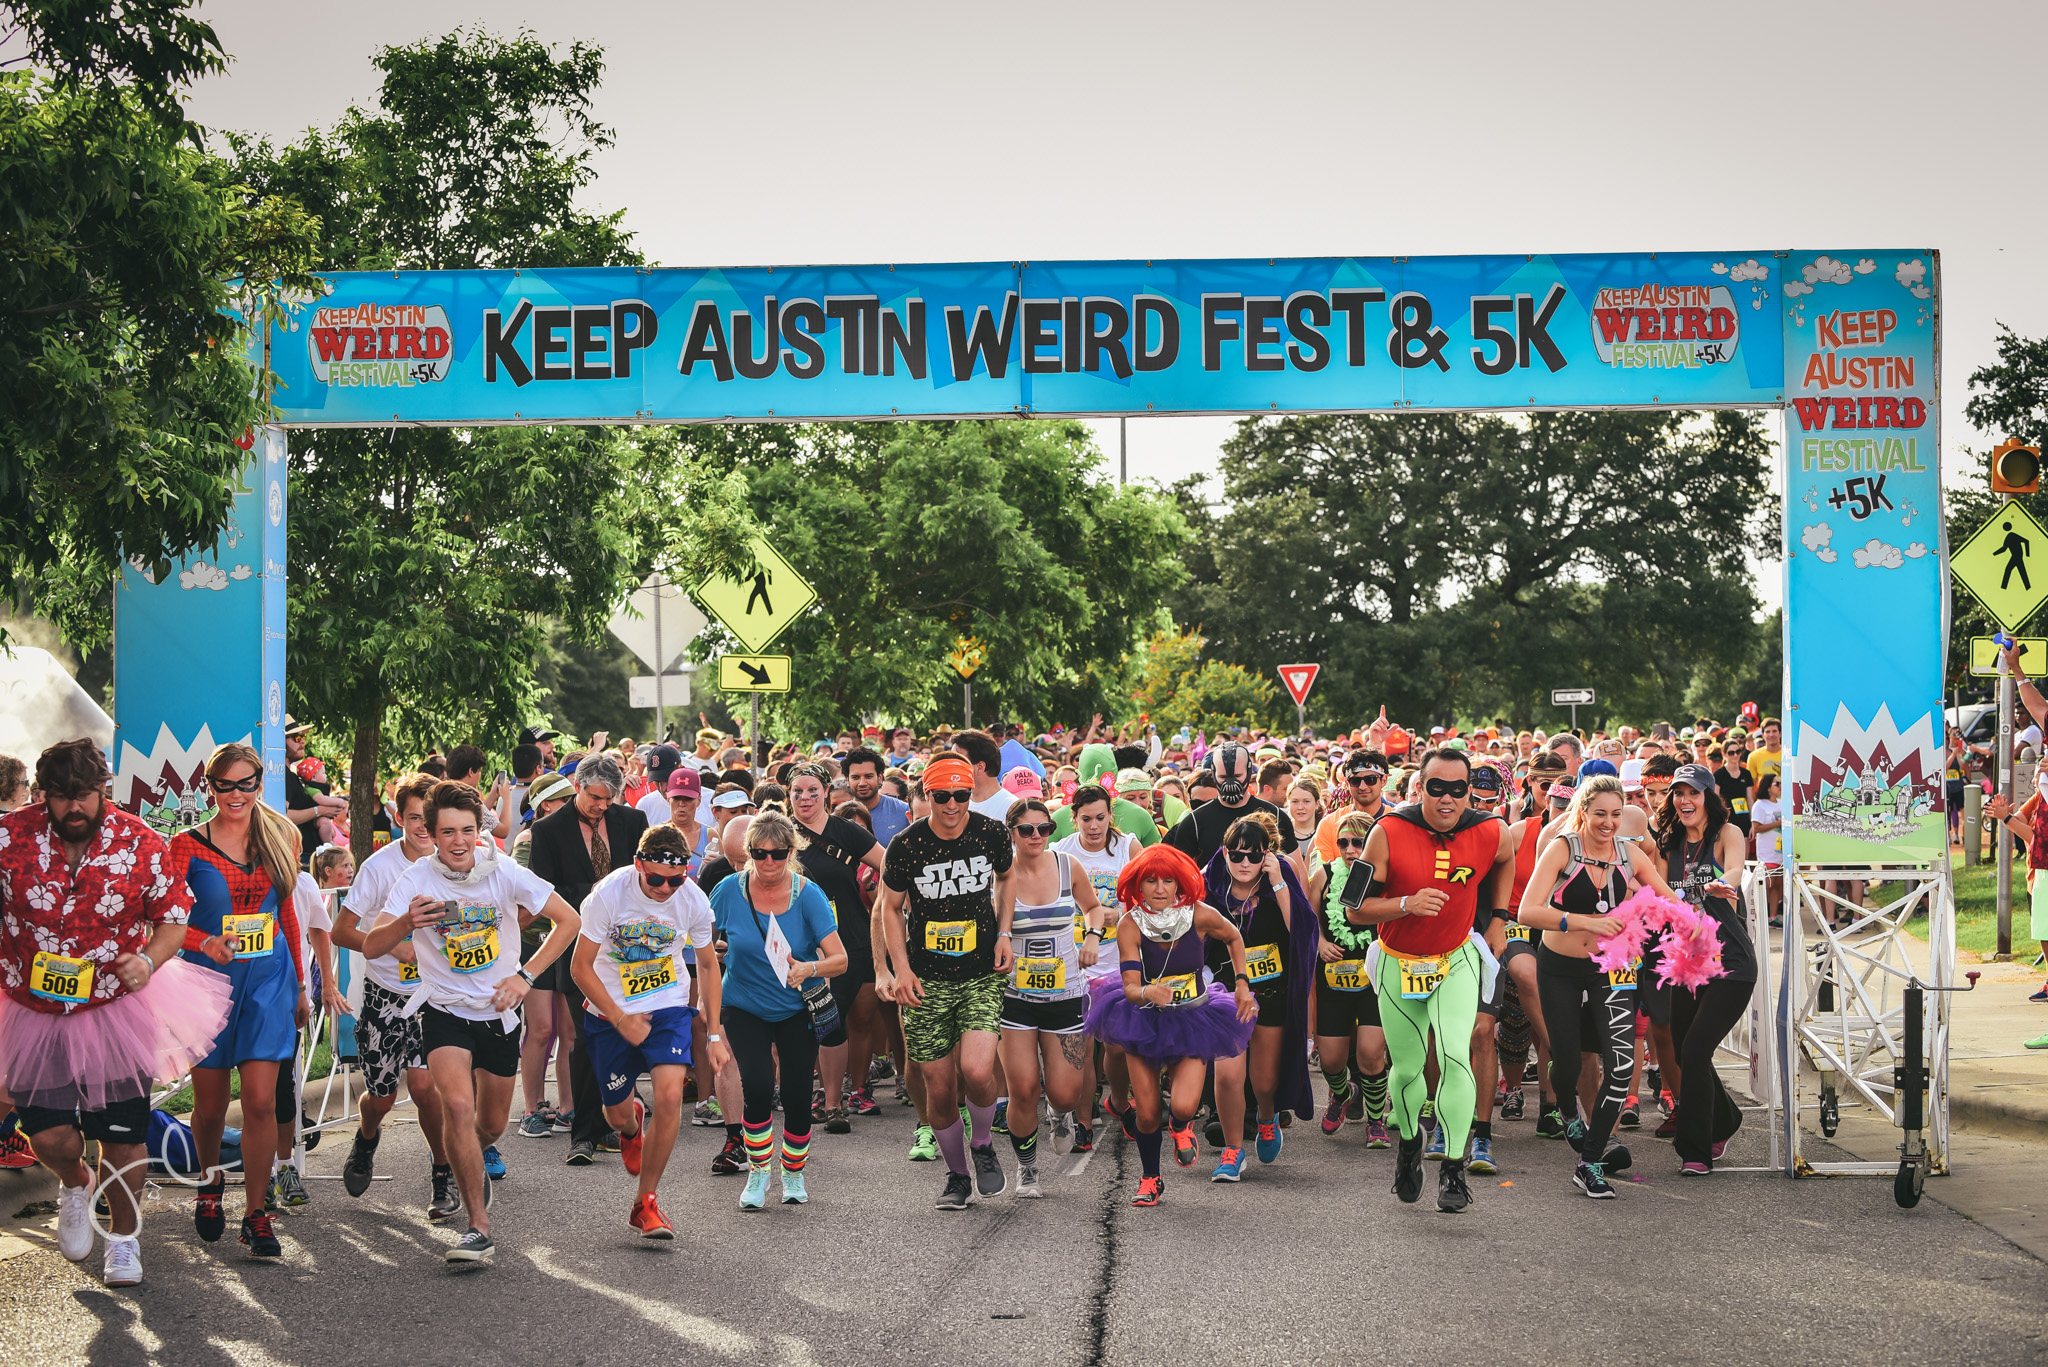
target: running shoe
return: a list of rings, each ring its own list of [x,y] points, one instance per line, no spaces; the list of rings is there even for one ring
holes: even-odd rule
[[[759,1210],[764,1209],[770,1179],[769,1170],[765,1167],[750,1167],[747,1180],[739,1200],[740,1207],[744,1210]]]
[[[1525,1117],[1525,1095],[1522,1087],[1514,1087],[1504,1092],[1499,1108],[1500,1119],[1518,1121]]]
[[[1074,1127],[1071,1112],[1060,1111],[1052,1117],[1050,1144],[1054,1154],[1064,1155],[1073,1149]]]
[[[1443,1161],[1446,1157],[1447,1137],[1442,1127],[1432,1126],[1426,1129],[1427,1142],[1423,1154],[1424,1159],[1430,1161]]]
[[[645,1238],[652,1240],[671,1240],[675,1237],[673,1227],[658,1207],[654,1194],[650,1193],[637,1201],[629,1216],[629,1223]]]
[[[965,1210],[973,1200],[974,1184],[967,1174],[949,1172],[945,1186],[936,1204],[936,1208],[943,1210]]]
[[[224,1179],[216,1177],[214,1181],[198,1188],[195,1204],[195,1228],[200,1238],[207,1243],[217,1242],[225,1232],[225,1220],[223,1205]]]
[[[1611,1146],[1601,1161],[1603,1173],[1612,1174],[1626,1171],[1632,1167],[1632,1155],[1626,1146],[1617,1144]]]
[[[278,1181],[275,1173],[265,1184],[263,1203],[263,1209],[274,1214],[281,1212],[281,1202],[278,1192]],[[106,1202],[103,1194],[94,1208],[96,1213],[106,1210]]]
[[[1654,1138],[1666,1140],[1674,1138],[1677,1128],[1675,1114],[1667,1114],[1662,1120],[1653,1133]]]
[[[638,1176],[641,1170],[642,1152],[647,1122],[647,1111],[644,1103],[636,1095],[633,1100],[637,1115],[637,1128],[631,1136],[622,1134],[620,1152],[623,1166],[629,1175]],[[485,1151],[487,1172],[491,1157],[495,1152],[494,1148]]]
[[[1620,1128],[1632,1129],[1640,1127],[1640,1107],[1636,1096],[1630,1096],[1620,1113],[1619,1124]]]
[[[1650,1064],[1644,1068],[1644,1084],[1653,1093],[1662,1092],[1661,1069],[1658,1065]]]
[[[2048,1049],[2048,1033],[2034,1039],[2023,1042],[2023,1048],[2030,1050],[2041,1050]]]
[[[447,1263],[472,1263],[484,1261],[493,1252],[494,1244],[488,1235],[471,1226],[457,1243],[449,1247],[443,1257]]]
[[[807,1203],[808,1198],[805,1175],[802,1171],[794,1172],[783,1170],[781,1174],[781,1195],[782,1203],[788,1205],[799,1205]]]
[[[17,1130],[0,1139],[0,1169],[23,1169],[34,1166],[37,1161],[32,1148],[25,1136]]]
[[[889,1080],[894,1074],[893,1066],[887,1057],[878,1056],[871,1059],[866,1078],[866,1089],[872,1089],[877,1083]]]
[[[910,1106],[914,1104],[913,1100],[909,1094],[906,1083],[901,1079],[895,1082],[893,1092],[894,1099],[900,1106]]]
[[[1418,1133],[1412,1140],[1404,1135],[1399,1142],[1395,1175],[1392,1191],[1404,1203],[1413,1204],[1419,1200],[1423,1185],[1423,1136]]]
[[[244,1217],[240,1224],[239,1242],[248,1248],[251,1256],[262,1258],[281,1258],[282,1249],[274,1228],[274,1218],[268,1210],[260,1210]]]
[[[1586,1125],[1580,1117],[1574,1116],[1565,1126],[1565,1139],[1575,1151],[1582,1151],[1582,1146],[1587,1133]]]
[[[93,1182],[78,1187],[60,1186],[59,1199],[58,1246],[64,1257],[73,1262],[81,1262],[91,1253],[94,1241],[94,1230],[92,1220]],[[218,1209],[218,1196],[214,1206]],[[220,1237],[217,1231],[212,1238]]]
[[[1284,1143],[1284,1137],[1280,1126],[1273,1122],[1263,1122],[1258,1125],[1256,1144],[1256,1154],[1261,1164],[1270,1164],[1276,1161],[1280,1154]]]
[[[1341,1130],[1346,1118],[1344,1111],[1346,1100],[1345,1096],[1340,1094],[1332,1097],[1325,1109],[1321,1122],[1322,1131],[1327,1135],[1335,1135]]]
[[[1092,1152],[1094,1146],[1092,1128],[1088,1125],[1076,1122],[1073,1128],[1073,1135],[1071,1151],[1077,1153],[1085,1153]]]
[[[1212,1148],[1220,1149],[1226,1145],[1227,1139],[1222,1124],[1212,1116],[1204,1128],[1204,1137]],[[1126,1110],[1125,1134],[1135,1140],[1134,1125],[1134,1106]],[[1251,1123],[1248,1117],[1245,1128],[1246,1132],[1244,1138],[1250,1138]]]
[[[1438,1183],[1437,1206],[1439,1211],[1447,1213],[1460,1213],[1470,1206],[1472,1197],[1465,1176],[1465,1163],[1460,1160],[1448,1160],[1443,1162],[1438,1171]]]
[[[1008,1122],[1008,1098],[999,1098],[995,1106],[991,1127],[994,1132],[1007,1135],[1009,1131]]]
[[[1554,1105],[1543,1108],[1534,1131],[1537,1137],[1552,1139],[1564,1138],[1566,1134],[1566,1127],[1559,1109]]]
[[[505,1179],[508,1170],[495,1144],[484,1148],[482,1156],[485,1172],[491,1182]]]
[[[1367,1133],[1366,1148],[1371,1149],[1383,1150],[1391,1147],[1392,1137],[1384,1121],[1376,1119],[1367,1122]]]
[[[919,1125],[916,1129],[914,1140],[908,1155],[910,1161],[935,1161],[939,1156],[933,1127],[927,1125]]]
[[[1039,1185],[1039,1170],[1035,1160],[1019,1162],[1017,1195],[1021,1198],[1037,1199],[1042,1198],[1043,1193]]]
[[[2035,1003],[2048,1003],[2048,983],[2044,983],[2042,988],[2029,996],[2028,1001]]]
[[[431,1185],[432,1191],[427,1216],[432,1221],[438,1222],[451,1217],[462,1209],[462,1201],[450,1167],[433,1167],[431,1174]]]
[[[1697,1161],[1688,1161],[1682,1164],[1680,1171],[1680,1176],[1701,1177],[1711,1175],[1712,1169],[1708,1163]]]
[[[1616,1193],[1606,1178],[1600,1163],[1590,1163],[1582,1161],[1574,1169],[1573,1184],[1590,1199],[1615,1199]]]
[[[1172,1134],[1175,1160],[1181,1167],[1191,1167],[1196,1161],[1199,1149],[1192,1122],[1185,1125],[1172,1128]]]
[[[572,1142],[563,1163],[568,1166],[586,1167],[593,1164],[597,1145],[587,1139]]]
[[[573,1132],[575,1114],[573,1109],[567,1112],[557,1111],[550,1111],[550,1125],[554,1133],[563,1134]]]
[[[838,1135],[851,1133],[851,1127],[846,1109],[842,1106],[830,1108],[823,1112],[824,1128],[826,1133]]]
[[[1159,1204],[1163,1189],[1163,1178],[1148,1176],[1141,1179],[1137,1193],[1132,1202],[1134,1207],[1151,1207]]]
[[[529,1111],[524,1116],[516,1132],[518,1137],[537,1138],[551,1137],[553,1131],[552,1126],[547,1117],[538,1111]]]
[[[716,1127],[725,1123],[721,1108],[715,1096],[699,1102],[693,1109],[691,1115],[691,1125],[699,1127]]]
[[[1540,1065],[1532,1059],[1524,1066],[1522,1081],[1525,1085],[1538,1083],[1540,1079]]]
[[[1743,1116],[1738,1112],[1738,1122],[1736,1131],[1731,1133],[1726,1139],[1714,1143],[1711,1147],[1711,1155],[1714,1161],[1718,1161],[1722,1158],[1729,1143],[1736,1133],[1740,1132]]]
[[[1432,1132],[1437,1128],[1436,1111],[1434,1098],[1424,1100],[1420,1109],[1419,1117],[1421,1128],[1425,1133]]]
[[[1355,1067],[1347,1070],[1347,1082],[1345,1116],[1347,1120],[1360,1121],[1365,1120],[1364,1084],[1363,1076]]]
[[[970,1158],[975,1171],[975,1178],[980,1196],[993,1197],[1002,1194],[1008,1188],[1008,1179],[992,1145],[970,1146]]]
[[[1471,1155],[1466,1165],[1470,1172],[1482,1175],[1494,1175],[1498,1170],[1492,1158],[1492,1142],[1490,1136],[1474,1136],[1471,1145]]]
[[[1673,1093],[1668,1089],[1659,1089],[1658,1103],[1661,1114],[1667,1117],[1675,1112],[1677,1103]]]
[[[272,1186],[280,1207],[289,1212],[300,1210],[312,1203],[312,1198],[306,1189],[295,1164],[286,1163],[281,1166],[273,1179]]]
[[[712,1174],[717,1176],[734,1175],[746,1169],[747,1163],[743,1142],[737,1137],[727,1136],[720,1152],[713,1160],[711,1166]]]
[[[621,1138],[615,1130],[607,1129],[603,1136],[597,1141],[594,1147],[596,1152],[613,1153],[619,1153],[621,1149]]]
[[[109,1237],[103,1268],[103,1283],[110,1288],[135,1286],[141,1283],[143,1278],[138,1239],[135,1235]]]
[[[847,1111],[851,1116],[869,1116],[877,1114],[881,1108],[873,1099],[869,1091],[863,1088],[849,1091],[847,1095]]]
[[[1212,1182],[1225,1182],[1236,1183],[1241,1181],[1246,1161],[1245,1151],[1240,1147],[1230,1147],[1222,1150],[1220,1159],[1212,1175]]]

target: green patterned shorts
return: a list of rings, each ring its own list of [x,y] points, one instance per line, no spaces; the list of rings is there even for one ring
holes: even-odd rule
[[[925,999],[923,1005],[903,1008],[902,1021],[908,1055],[912,1062],[929,1063],[946,1057],[966,1033],[976,1031],[997,1034],[1004,989],[1004,976],[994,974],[963,981],[920,979]]]

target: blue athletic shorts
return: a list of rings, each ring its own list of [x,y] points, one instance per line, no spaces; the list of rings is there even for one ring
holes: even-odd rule
[[[687,1007],[666,1007],[650,1014],[651,1031],[639,1046],[629,1044],[607,1018],[586,1011],[583,1021],[591,1063],[600,1086],[604,1106],[621,1105],[632,1093],[637,1076],[658,1066],[678,1065],[685,1066],[692,1064],[691,1033],[695,1010]]]

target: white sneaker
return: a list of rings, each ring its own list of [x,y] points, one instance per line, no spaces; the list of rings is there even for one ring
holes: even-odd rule
[[[1054,1117],[1051,1127],[1051,1149],[1057,1155],[1064,1155],[1071,1152],[1074,1138],[1072,1112],[1062,1111]]]
[[[93,1186],[90,1180],[86,1185],[78,1187],[60,1186],[59,1199],[58,1247],[63,1256],[74,1263],[85,1261],[94,1246],[94,1230],[92,1220]]]
[[[108,1287],[126,1287],[140,1284],[143,1279],[138,1237],[132,1235],[109,1237],[103,1271],[103,1282]]]

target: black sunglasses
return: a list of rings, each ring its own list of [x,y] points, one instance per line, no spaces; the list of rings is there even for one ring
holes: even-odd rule
[[[1425,790],[1429,796],[1461,798],[1467,796],[1472,786],[1469,780],[1448,780],[1430,779],[1425,781]]]
[[[258,793],[264,784],[261,773],[244,781],[208,779],[209,788],[216,793],[225,792]]]
[[[1227,852],[1228,861],[1232,863],[1257,863],[1262,862],[1266,854],[1265,850],[1249,850],[1235,849]]]
[[[966,804],[972,800],[972,789],[967,790],[946,790],[930,791],[925,795],[933,805],[950,805],[956,803]]]
[[[1034,824],[1025,823],[1016,825],[1012,829],[1017,836],[1033,836],[1050,837],[1056,830],[1056,823],[1046,822]]]
[[[1365,771],[1349,775],[1349,781],[1355,784],[1364,784],[1384,782],[1387,775],[1380,771]]]
[[[754,861],[781,862],[787,860],[792,852],[787,848],[761,849],[749,847],[747,852],[750,859]]]
[[[687,873],[670,876],[643,872],[642,876],[650,886],[659,888],[670,887],[681,887],[688,879]]]
[[[1362,849],[1369,843],[1366,837],[1338,837],[1335,842],[1338,849]]]

